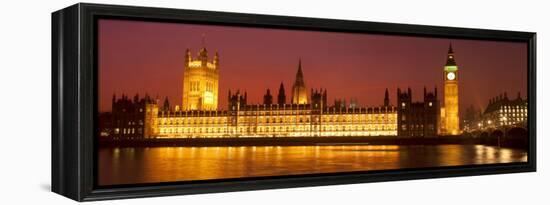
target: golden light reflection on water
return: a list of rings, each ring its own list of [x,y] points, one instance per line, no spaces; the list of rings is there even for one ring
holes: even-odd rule
[[[477,145],[409,146],[385,145],[366,145],[354,146],[294,146],[288,147],[280,146],[224,147],[169,147],[147,148],[110,148],[100,149],[99,156],[99,185],[105,185],[182,181],[250,177],[338,172],[378,170],[408,168],[500,163],[517,162],[527,162],[527,156],[526,151]]]

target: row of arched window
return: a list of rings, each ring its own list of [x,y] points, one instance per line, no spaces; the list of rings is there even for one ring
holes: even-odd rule
[[[397,116],[394,114],[385,114],[383,115],[338,115],[322,116],[322,122],[328,123],[332,122],[339,123],[355,122],[376,123],[386,123],[395,121]],[[239,117],[239,122],[243,123],[309,123],[311,120],[311,116],[307,115],[305,116],[280,116],[266,117],[262,116],[258,117],[254,116],[247,116]],[[202,117],[196,118],[159,118],[159,124],[163,125],[182,124],[222,124],[227,123],[229,117]]]
[[[362,125],[350,126],[352,125],[344,126],[321,126],[320,129],[313,128],[313,130],[311,126],[263,126],[253,127],[249,126],[247,127],[243,126],[235,128],[233,127],[189,127],[183,128],[179,127],[170,127],[160,128],[160,134],[172,134],[176,133],[191,134],[195,134],[224,133],[234,131],[242,133],[259,132],[257,133],[272,132],[277,132],[275,133],[286,132],[319,131],[387,131],[396,130],[397,124],[378,124],[376,125]]]

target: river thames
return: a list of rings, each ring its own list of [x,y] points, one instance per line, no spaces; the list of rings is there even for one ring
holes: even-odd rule
[[[226,147],[176,147],[100,148],[98,159],[98,185],[107,185],[166,182],[200,180],[250,177],[340,172],[380,170],[408,168],[502,163],[521,162],[527,162],[527,152],[523,150],[480,145],[433,145],[429,146],[415,145],[408,146],[388,145],[369,145],[351,146],[260,146]]]

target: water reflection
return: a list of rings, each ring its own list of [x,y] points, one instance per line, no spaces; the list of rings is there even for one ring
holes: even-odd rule
[[[527,156],[526,152],[519,150],[477,145],[404,146],[388,145],[362,145],[360,146],[295,146],[291,147],[271,146],[236,147],[169,147],[147,148],[107,148],[99,150],[99,185],[106,185],[196,180],[283,175],[375,170],[458,165],[521,162],[527,162]]]

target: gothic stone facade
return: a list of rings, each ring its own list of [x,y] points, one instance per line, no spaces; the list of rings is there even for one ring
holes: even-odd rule
[[[105,137],[110,135],[117,139],[152,138],[201,138],[224,137],[275,137],[372,136],[437,136],[439,102],[437,98],[437,90],[433,93],[424,93],[424,102],[417,103],[411,101],[412,97],[411,91],[405,92],[398,91],[398,107],[390,105],[387,89],[383,105],[372,107],[361,107],[354,103],[348,105],[337,100],[332,106],[327,104],[327,89],[311,90],[310,95],[307,94],[301,60],[298,64],[298,69],[288,104],[284,86],[281,82],[276,102],[268,89],[265,95],[263,103],[253,104],[247,103],[247,93],[228,91],[228,109],[218,109],[218,100],[219,61],[217,52],[212,61],[208,60],[207,50],[202,48],[197,59],[192,59],[189,50],[186,55],[183,88],[182,107],[170,109],[167,99],[160,109],[158,101],[148,98],[129,100],[125,95],[119,100],[113,100],[112,124],[109,133],[104,133]]]
[[[437,136],[438,132],[439,112],[440,111],[439,104],[437,97],[437,89],[434,89],[434,92],[427,92],[425,87],[424,90],[423,102],[412,102],[412,92],[410,88],[406,92],[402,92],[399,88],[397,92],[398,106],[398,136],[425,137],[432,137]]]

